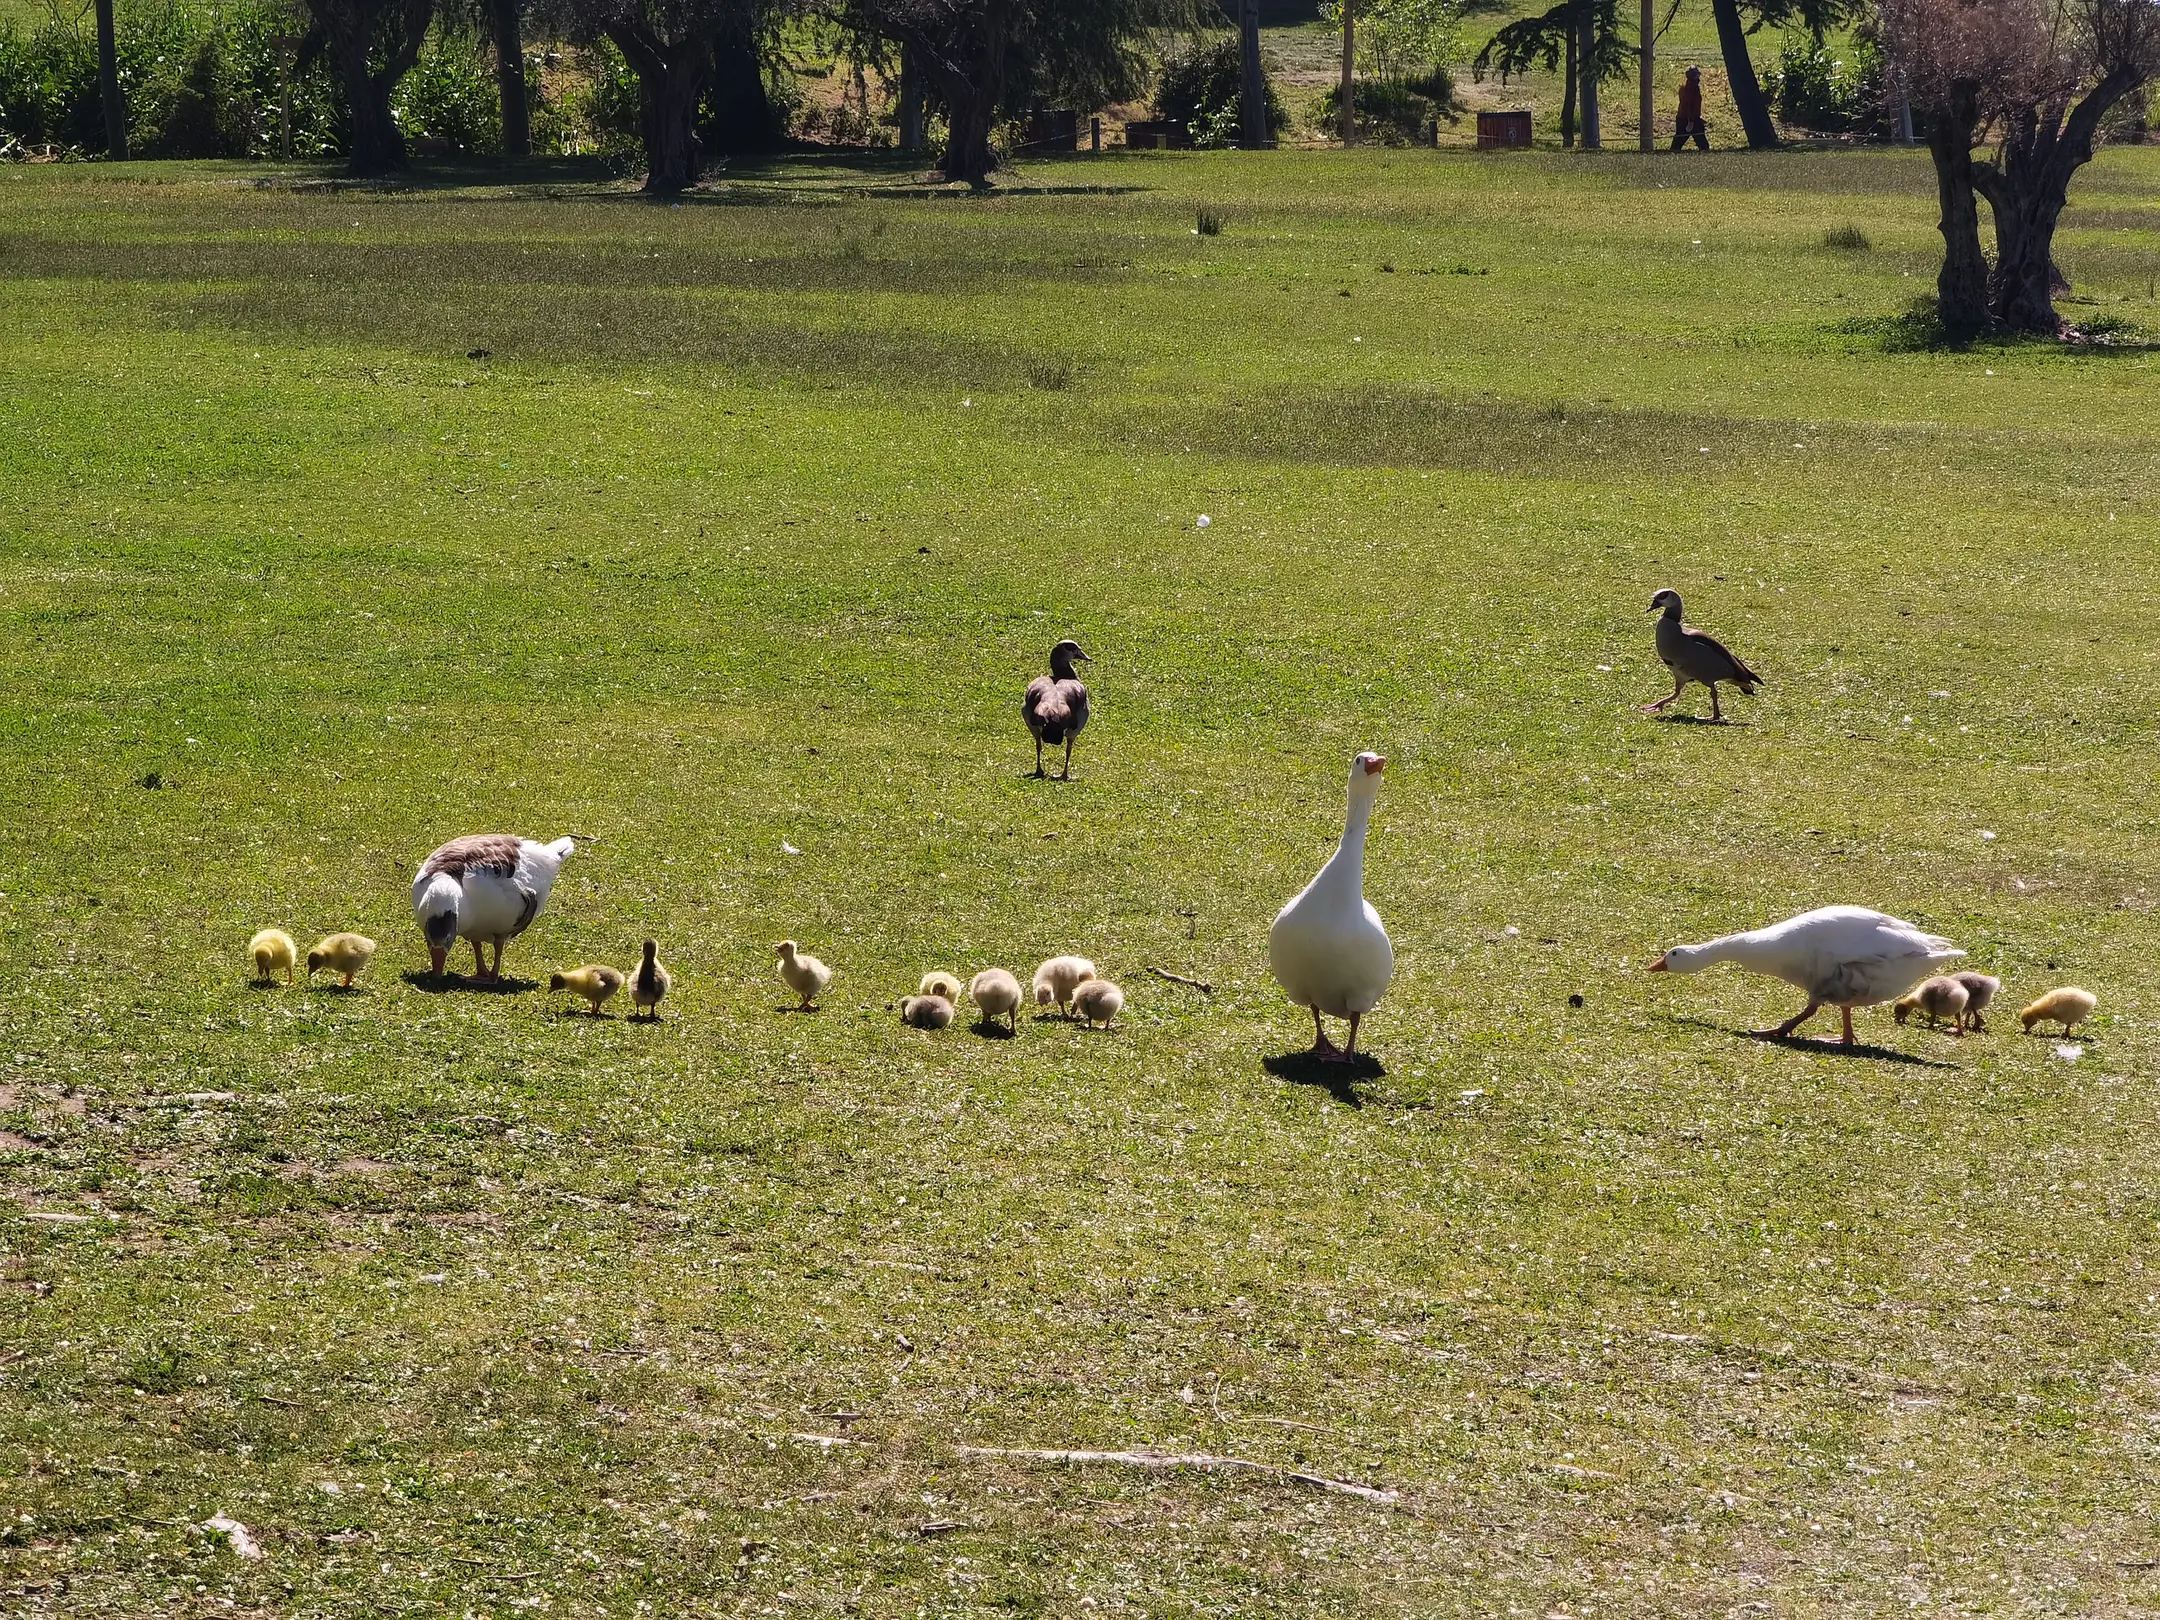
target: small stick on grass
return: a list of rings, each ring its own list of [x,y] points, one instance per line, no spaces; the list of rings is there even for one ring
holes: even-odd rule
[[[963,1446],[956,1448],[959,1456],[979,1458],[1007,1458],[1052,1462],[1079,1463],[1101,1462],[1151,1469],[1193,1468],[1208,1471],[1237,1471],[1254,1473],[1393,1506],[1400,1499],[1397,1491],[1290,1470],[1252,1460],[1206,1454],[1174,1454],[1149,1451],[1116,1451]]]
[[[1205,995],[1212,995],[1212,985],[1199,979],[1172,972],[1157,966],[1149,965],[1148,971],[1168,981],[1185,985],[1193,988]]]

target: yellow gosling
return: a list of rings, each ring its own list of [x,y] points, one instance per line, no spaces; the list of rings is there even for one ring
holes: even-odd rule
[[[2079,987],[2062,987],[2049,992],[2023,1009],[2019,1016],[2026,1032],[2030,1033],[2036,1023],[2061,1022],[2064,1037],[2071,1035],[2075,1025],[2092,1015],[2097,1005],[2097,996]]]
[[[306,971],[311,980],[315,970],[324,969],[341,975],[343,987],[351,987],[355,976],[367,966],[377,948],[374,940],[353,932],[339,932],[325,937],[307,954]]]
[[[257,981],[271,981],[279,970],[284,971],[289,985],[293,983],[297,951],[296,943],[288,933],[276,928],[264,928],[253,935],[249,944]]]
[[[625,982],[625,975],[613,966],[590,964],[567,971],[552,974],[549,983],[551,991],[572,993],[588,1001],[590,1014],[595,1017],[602,1016],[603,1005],[620,990]]]
[[[829,985],[833,976],[832,969],[817,958],[801,953],[795,941],[786,939],[778,945],[778,975],[800,999],[799,1011],[817,1011],[816,1000]]]

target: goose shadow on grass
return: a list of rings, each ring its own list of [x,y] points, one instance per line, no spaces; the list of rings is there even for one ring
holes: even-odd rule
[[[980,1019],[969,1026],[972,1032],[982,1038],[1003,1041],[1008,1041],[1016,1038],[1018,1031],[1001,1022],[985,1019]]]
[[[531,992],[542,988],[537,980],[506,976],[484,981],[453,973],[438,974],[413,969],[401,975],[404,982],[421,993],[440,994],[464,991],[477,994],[504,995]]]
[[[1716,718],[1691,714],[1664,713],[1653,717],[1654,722],[1660,724],[1711,727],[1749,727],[1753,722],[1726,717]]]
[[[1378,1059],[1366,1053],[1357,1053],[1348,1062],[1324,1060],[1303,1049],[1262,1059],[1262,1068],[1276,1078],[1290,1084],[1312,1086],[1326,1091],[1339,1103],[1353,1109],[1362,1108],[1365,1100],[1356,1090],[1357,1082],[1381,1079],[1388,1073]]]
[[[1849,1046],[1837,1041],[1796,1035],[1781,1036],[1749,1029],[1735,1029],[1707,1019],[1673,1014],[1654,1014],[1657,1021],[1691,1028],[1810,1054],[1872,1060],[1926,1068],[1958,1071],[1961,1065],[1861,1041]]]

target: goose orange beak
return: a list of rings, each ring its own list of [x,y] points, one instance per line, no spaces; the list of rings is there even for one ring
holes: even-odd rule
[[[1659,958],[1648,966],[1647,971],[1654,972],[1662,972],[1669,971],[1666,955],[1661,954]]]
[[[430,947],[431,973],[438,977],[442,976],[445,970],[447,955],[446,948]]]
[[[1384,769],[1386,762],[1385,757],[1376,757],[1367,761],[1364,768],[1367,775],[1379,775]]]

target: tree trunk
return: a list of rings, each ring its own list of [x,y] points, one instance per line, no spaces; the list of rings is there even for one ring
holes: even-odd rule
[[[2145,75],[2133,66],[2119,66],[2104,76],[2082,100],[2067,109],[2060,103],[2027,109],[2005,130],[2000,160],[1971,165],[1971,185],[1989,200],[1996,224],[1997,258],[1989,298],[1991,316],[2012,330],[2053,336],[2063,330],[2052,300],[2058,287],[2066,286],[2053,259],[2053,237],[2075,172],[2091,159],[2098,125],[2113,105],[2145,83]]]
[[[1940,212],[1939,229],[1945,242],[1945,257],[1938,276],[1937,307],[1940,324],[1954,339],[1968,339],[1989,324],[1987,265],[1980,244],[1970,144],[1979,119],[1977,82],[1963,80],[1953,83],[1946,103],[1930,109],[1928,121],[1929,145],[1937,175]]]
[[[528,157],[531,147],[529,114],[523,56],[520,0],[491,0],[497,78],[504,156],[511,158]]]
[[[755,39],[746,31],[736,27],[721,34],[714,43],[711,69],[703,100],[709,111],[701,136],[708,150],[724,153],[775,151],[784,146],[787,133],[784,118],[773,103],[767,88],[764,62]]]
[[[1560,122],[1560,130],[1563,148],[1572,149],[1575,143],[1578,94],[1579,50],[1579,30],[1572,18],[1566,31],[1564,58],[1564,83]]]
[[[1340,136],[1345,148],[1356,145],[1354,102],[1354,0],[1342,0],[1342,52],[1339,90]]]
[[[1601,149],[1601,128],[1596,44],[1597,8],[1592,0],[1579,0],[1578,86],[1579,90],[1581,143],[1584,149]]]
[[[1772,118],[1749,54],[1745,32],[1736,0],[1711,0],[1731,94],[1750,149],[1774,149],[1779,143]]]
[[[1655,55],[1654,0],[1641,0],[1640,17],[1639,131],[1639,149],[1646,153],[1655,151]]]
[[[977,190],[987,187],[996,162],[992,144],[995,121],[995,99],[979,86],[971,86],[964,97],[947,96],[948,136],[939,167],[947,180],[964,180]]]
[[[310,0],[311,35],[320,34],[345,100],[349,131],[347,170],[356,177],[376,176],[405,168],[408,158],[405,142],[390,109],[391,94],[416,61],[433,16],[433,0]],[[375,67],[370,58],[379,47],[383,54],[381,66]]]
[[[1269,126],[1266,81],[1261,58],[1259,0],[1240,0],[1241,144],[1252,151],[1272,146],[1272,132]]]
[[[714,42],[710,33],[697,33],[680,41],[668,41],[633,23],[610,23],[605,30],[639,78],[640,132],[647,163],[644,192],[661,196],[676,195],[695,186],[703,167],[696,125],[699,106],[713,67]]]
[[[96,7],[100,86],[109,157],[123,162],[128,156],[126,109],[118,74],[114,0],[97,0]]]
[[[901,73],[898,115],[898,137],[900,150],[910,152],[920,151],[926,143],[925,108],[921,69],[917,63],[915,49],[911,46],[903,46],[901,54]]]

